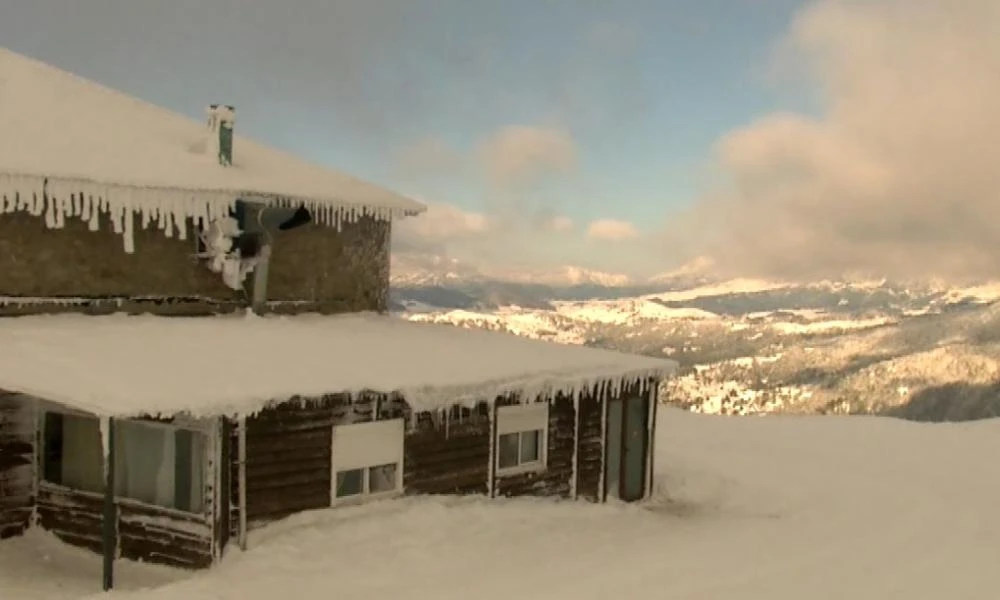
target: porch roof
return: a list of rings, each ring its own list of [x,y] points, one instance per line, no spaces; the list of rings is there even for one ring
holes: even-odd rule
[[[252,316],[186,317],[53,315],[0,319],[0,389],[29,394],[104,416],[189,413],[196,416],[254,413],[270,403],[298,395],[309,396],[366,390],[402,393],[415,410],[433,409],[454,404],[470,404],[515,390],[530,398],[539,393],[572,392],[601,381],[621,382],[673,374],[677,365],[673,361],[527,339],[509,334],[465,329],[447,325],[409,322],[396,317],[367,314],[335,316]]]

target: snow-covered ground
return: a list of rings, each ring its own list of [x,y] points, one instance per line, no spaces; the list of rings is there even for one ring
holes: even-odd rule
[[[658,494],[644,505],[597,505],[536,499],[507,500],[411,498],[361,507],[306,513],[261,532],[248,553],[233,552],[217,570],[193,575],[119,561],[120,590],[112,596],[131,599],[262,600],[298,597],[479,599],[536,598],[665,598],[683,600],[754,599],[995,599],[1000,589],[1000,515],[995,508],[1000,489],[994,458],[1000,453],[1000,420],[930,425],[873,417],[803,417],[727,418],[663,409],[657,444]],[[42,533],[0,543],[0,598],[23,600],[99,597],[99,558],[55,543]]]

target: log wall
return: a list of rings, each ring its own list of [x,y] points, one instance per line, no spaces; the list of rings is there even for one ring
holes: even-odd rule
[[[212,534],[211,520],[205,515],[187,515],[164,511],[155,507],[122,501],[117,502],[118,521],[118,539],[119,557],[190,569],[207,568],[213,563]]]
[[[247,462],[246,467],[246,505],[248,530],[302,511],[330,507],[332,503],[332,427],[372,421],[377,409],[379,421],[405,417],[406,409],[401,398],[371,393],[357,395],[335,394],[316,399],[295,399],[264,410],[246,421]],[[238,457],[235,443],[231,455],[231,469],[236,495],[230,494],[231,501],[238,504]]]
[[[486,494],[488,490],[488,477],[490,454],[490,406],[485,402],[472,409],[456,406],[446,413],[421,413],[405,438],[404,490],[408,494]]]
[[[506,475],[498,472],[496,476],[494,496],[552,496],[569,497],[571,493],[571,482],[573,475],[573,458],[575,450],[575,426],[576,412],[572,398],[568,396],[560,396],[549,401],[549,413],[547,439],[547,462],[544,470]]]
[[[205,515],[187,515],[125,500],[116,500],[118,547],[117,557],[189,569],[206,568],[212,564],[212,525]],[[102,554],[103,499],[102,494],[76,491],[42,482],[39,488],[37,509],[38,524],[66,543]]]
[[[72,491],[58,486],[50,486],[42,482],[39,487],[37,503],[38,525],[47,530],[66,543],[85,548],[99,554],[102,553],[102,530],[103,498],[98,494]]]
[[[605,392],[605,386],[601,385],[593,388],[582,393],[579,401],[577,455],[577,497],[595,502],[601,501],[602,497],[601,489],[604,451],[602,433]]]
[[[35,446],[33,407],[32,402],[18,395],[10,394],[0,390],[0,539],[21,534],[29,526],[34,506],[33,488],[34,484],[34,444]]]
[[[126,498],[115,498],[115,522],[117,534],[117,557],[189,569],[206,568],[214,562],[216,555],[213,542],[215,533],[214,523],[217,461],[215,448],[210,435],[206,441],[204,461],[204,487],[203,510],[196,514],[154,506]],[[65,542],[102,554],[103,493],[75,490],[45,481],[39,481],[37,486],[38,494],[35,511],[38,525],[52,533]]]

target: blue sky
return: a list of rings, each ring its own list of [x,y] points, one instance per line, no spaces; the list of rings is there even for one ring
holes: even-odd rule
[[[659,229],[672,212],[690,205],[718,175],[712,168],[713,145],[726,133],[774,110],[806,110],[808,95],[800,88],[772,75],[772,53],[801,2],[786,0],[519,0],[297,1],[284,3],[255,0],[92,0],[71,4],[63,0],[1,1],[0,37],[4,45],[199,119],[207,102],[236,103],[240,132],[431,202],[510,221],[563,216],[573,220],[575,233],[557,241],[523,231],[506,232],[522,248],[526,264],[574,263],[619,270],[654,270],[670,261],[614,245],[585,243],[586,224],[603,219],[626,220],[644,233]],[[529,173],[516,183],[484,174],[485,149],[505,128],[549,132],[552,136],[515,142],[491,155]],[[510,251],[495,248],[476,253],[462,244],[438,248],[492,261]],[[503,152],[523,152],[525,156],[501,158]]]

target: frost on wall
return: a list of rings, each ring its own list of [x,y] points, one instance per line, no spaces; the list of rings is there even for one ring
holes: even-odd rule
[[[101,202],[79,204],[79,212],[56,210],[53,203],[45,200],[25,205],[20,196],[13,204],[7,196],[0,206],[0,296],[54,298],[200,297],[235,303],[245,301],[243,291],[228,288],[219,277],[194,257],[197,252],[198,221],[192,217],[182,222],[164,211],[150,221],[151,212],[118,218],[102,209]],[[338,228],[316,223],[278,235],[272,257],[268,290],[269,300],[315,303],[325,312],[386,309],[388,285],[389,221],[363,216],[353,222],[344,220]],[[130,232],[131,254],[123,251],[120,233]],[[327,219],[336,216],[327,210]]]
[[[275,301],[291,301],[302,300],[319,303],[332,312],[343,311],[385,311],[388,304],[389,270],[389,222],[372,219],[362,219],[336,231],[316,225],[309,225],[281,234],[275,241],[269,269],[268,298]]]
[[[356,205],[338,205],[314,200],[279,197],[273,198],[235,192],[212,192],[162,188],[158,189],[96,183],[84,180],[58,179],[0,174],[0,216],[21,211],[44,219],[45,225],[53,230],[63,228],[68,220],[77,219],[86,223],[91,231],[99,230],[102,214],[108,217],[115,233],[121,235],[124,251],[130,254],[135,251],[135,230],[137,223],[144,229],[156,228],[169,238],[176,236],[182,240],[187,239],[188,229],[184,224],[190,221],[202,228],[215,220],[228,217],[238,198],[284,207],[305,205],[317,224],[340,230],[346,225],[365,219],[385,221],[406,216],[405,208]]]
[[[223,281],[228,288],[235,290],[240,290],[246,281],[248,274],[254,270],[258,261],[258,257],[242,257],[239,250],[232,249],[235,238],[241,234],[236,219],[229,217],[213,221],[198,234],[204,248],[197,257],[206,259],[206,265],[211,272],[221,274]]]

